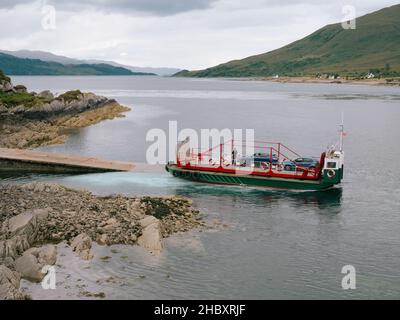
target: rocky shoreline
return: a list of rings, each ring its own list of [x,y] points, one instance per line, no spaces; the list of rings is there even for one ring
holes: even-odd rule
[[[72,250],[83,259],[88,260],[94,257],[91,248],[93,240],[100,245],[126,244],[138,245],[153,253],[159,253],[163,246],[162,239],[172,234],[203,226],[199,212],[193,208],[189,200],[177,197],[149,197],[131,198],[120,195],[105,197],[96,196],[89,192],[70,189],[60,185],[35,182],[23,185],[6,185],[0,187],[0,299],[30,299],[29,294],[19,291],[20,278],[39,283],[46,275],[44,268],[55,264],[57,260],[57,251],[54,245],[64,241],[69,244]]]
[[[68,135],[67,129],[80,128],[95,124],[103,120],[113,119],[117,117],[124,117],[123,113],[130,110],[128,107],[121,106],[114,99],[110,99],[90,93],[84,93],[78,90],[69,91],[56,97],[49,91],[44,91],[40,93],[28,92],[25,87],[20,85],[14,86],[9,78],[0,74],[0,147],[7,148],[16,148],[20,149],[35,148],[46,145],[59,144],[64,143]]]
[[[153,253],[161,252],[163,245],[162,239],[178,232],[183,232],[202,225],[198,211],[193,209],[189,200],[177,197],[149,197],[131,198],[120,195],[105,197],[98,197],[89,192],[74,190],[59,185],[34,182],[23,185],[0,185],[0,299],[31,299],[30,295],[20,289],[21,278],[33,282],[41,282],[48,272],[50,266],[55,265],[57,261],[57,243],[67,243],[72,251],[85,261],[93,259],[92,240],[101,245],[112,245],[117,244],[138,245]],[[89,93],[83,93],[78,90],[70,91],[56,97],[51,92],[29,93],[24,86],[13,86],[10,79],[0,71],[0,148],[14,148],[23,149],[64,143],[70,129],[88,126],[104,120],[122,116],[129,108],[119,105],[115,100]]]

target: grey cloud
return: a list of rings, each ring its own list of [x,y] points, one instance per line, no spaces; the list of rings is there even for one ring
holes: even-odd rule
[[[96,0],[73,0],[69,1],[61,0],[47,0],[42,3],[52,5],[61,10],[78,11],[89,9],[108,12],[140,12],[165,16],[195,10],[209,8],[212,4],[219,0],[104,0],[100,1]],[[36,2],[32,0],[0,0],[0,8],[10,9],[20,4],[28,4]]]

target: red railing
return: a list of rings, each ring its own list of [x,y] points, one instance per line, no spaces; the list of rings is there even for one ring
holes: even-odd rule
[[[321,170],[323,166],[324,157],[322,155],[319,163],[314,170],[298,165],[294,162],[294,158],[302,157],[299,154],[280,142],[275,142],[255,141],[251,143],[238,140],[231,140],[227,142],[204,150],[195,148],[192,148],[182,157],[178,149],[177,156],[177,166],[194,170],[256,175],[263,176],[273,176],[289,178],[310,179],[316,179],[320,178]],[[269,157],[269,161],[259,163],[261,168],[252,168],[249,172],[248,167],[242,167],[237,165],[238,156],[234,160],[232,151],[240,147],[240,149],[246,148],[246,152],[249,145],[252,151],[252,157],[258,153],[264,157]],[[284,165],[284,161],[290,161],[292,168],[294,165],[294,171],[289,171],[285,170]],[[228,154],[224,153],[226,144],[231,147],[228,150]],[[232,160],[227,162],[227,159]]]

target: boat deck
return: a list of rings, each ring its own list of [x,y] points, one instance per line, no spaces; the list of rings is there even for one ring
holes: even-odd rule
[[[232,174],[241,174],[246,175],[250,174],[260,176],[272,176],[288,178],[315,180],[320,177],[319,173],[311,170],[303,169],[296,168],[295,170],[290,170],[278,169],[277,166],[272,166],[272,169],[267,168],[249,167],[245,167],[233,165],[226,165],[220,166],[217,164],[212,165],[208,164],[201,164],[194,163],[190,164],[186,164],[177,166],[182,169],[202,171],[215,172],[225,173]]]

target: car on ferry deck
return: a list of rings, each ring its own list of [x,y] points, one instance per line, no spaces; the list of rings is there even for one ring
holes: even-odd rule
[[[319,165],[319,159],[315,157],[301,157],[291,161],[292,160],[287,160],[283,161],[283,166],[284,170],[289,171],[293,171],[298,167],[307,168],[311,170],[315,170]]]
[[[251,156],[239,158],[239,165],[243,167],[249,167],[254,166],[255,168],[259,168],[263,165],[261,164],[264,163],[268,164],[272,162],[273,166],[274,165],[278,164],[279,160],[276,154],[273,154],[272,157],[268,154],[264,153],[255,153]]]

